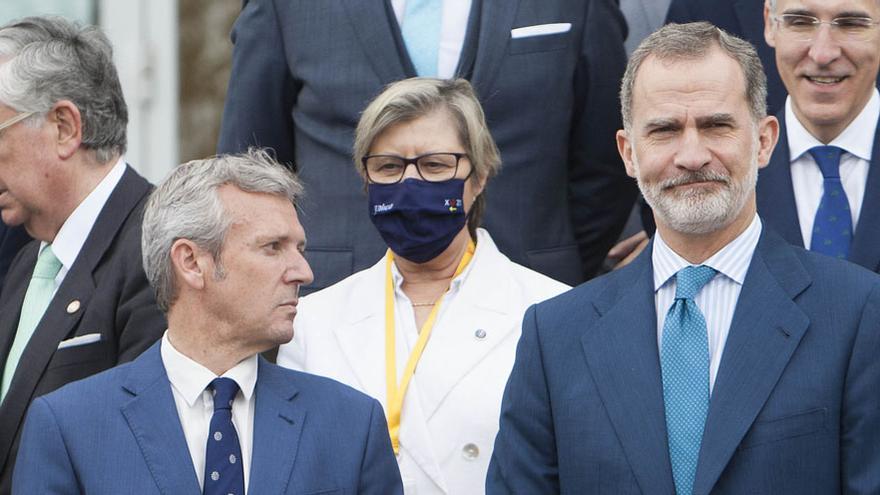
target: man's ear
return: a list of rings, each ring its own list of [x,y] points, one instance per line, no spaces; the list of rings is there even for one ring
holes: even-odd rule
[[[778,142],[780,131],[780,125],[778,119],[773,116],[766,116],[758,123],[758,142],[757,159],[759,168],[765,167],[769,162],[776,144]]]
[[[769,0],[765,0],[763,11],[764,27],[764,36],[765,40],[770,47],[775,48],[776,41],[775,37],[776,33],[772,25],[771,13],[769,4]]]
[[[54,141],[59,158],[63,159],[67,159],[73,156],[79,149],[82,142],[82,123],[81,114],[77,106],[72,102],[68,100],[59,100],[48,113],[47,120],[52,127]]]
[[[206,260],[206,254],[209,259],[211,256],[189,239],[178,239],[173,244],[170,251],[170,255],[173,269],[180,283],[194,290],[199,290],[203,289],[210,269]]]
[[[616,140],[619,153],[624,163],[626,169],[627,175],[633,178],[636,177],[632,159],[633,149],[631,140],[628,131],[621,129],[616,132]]]

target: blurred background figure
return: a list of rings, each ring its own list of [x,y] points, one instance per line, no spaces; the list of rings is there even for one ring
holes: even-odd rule
[[[623,18],[614,0],[451,0],[410,0],[343,2],[252,0],[246,2],[233,30],[234,58],[218,148],[220,152],[237,151],[254,144],[274,148],[279,159],[296,168],[310,195],[303,201],[303,223],[311,235],[307,255],[317,277],[311,289],[321,289],[379,260],[386,245],[367,221],[367,203],[360,178],[349,166],[354,128],[361,110],[386,84],[415,75],[470,79],[485,108],[488,124],[500,148],[505,168],[487,191],[485,222],[502,252],[516,262],[572,285],[593,276],[624,225],[636,194],[636,185],[627,178],[614,148],[614,131],[620,127],[617,90],[625,63]]]
[[[0,299],[0,353],[3,363],[0,414],[0,493],[8,492],[24,414],[33,398],[75,381],[134,358],[159,338],[167,325],[148,284],[141,263],[140,233],[142,210],[151,185],[124,161],[128,113],[107,38],[97,28],[80,26],[58,17],[33,17],[0,27],[0,191],[0,213],[5,224],[24,227],[35,240],[22,250],[10,268]]]
[[[877,127],[880,116],[880,95],[874,85],[880,70],[880,4],[875,0],[774,0],[769,2],[765,11],[765,30],[767,42],[775,48],[776,64],[789,94],[783,109],[777,115],[783,129],[769,166],[761,171],[757,190],[758,212],[792,244],[856,263],[874,271],[880,271],[880,149]]]
[[[664,24],[671,0],[620,0],[620,8],[626,20],[628,31],[625,43],[626,53],[630,54],[644,38]]]
[[[763,12],[765,0],[671,0],[666,22],[685,23],[699,21],[707,21],[751,43],[756,49],[767,76],[767,102],[769,115],[775,115],[782,107],[785,101],[786,91],[776,67],[773,49],[765,42],[764,33]]]
[[[372,222],[362,219],[387,243],[386,254],[378,263],[302,300],[295,324],[294,339],[279,350],[278,364],[337,379],[381,400],[407,493],[481,494],[497,427],[502,392],[513,362],[522,316],[528,306],[567,290],[567,286],[517,264],[498,251],[490,233],[480,227],[486,191],[500,166],[500,157],[472,88],[468,81],[415,78],[392,84],[366,108],[356,130],[354,150],[355,168],[367,188]]]

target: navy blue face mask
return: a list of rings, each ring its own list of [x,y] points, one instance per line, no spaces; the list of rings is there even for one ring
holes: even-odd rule
[[[396,255],[417,263],[423,263],[435,258],[447,248],[455,237],[463,228],[467,220],[463,203],[463,195],[465,179],[453,179],[441,182],[431,182],[415,179],[407,179],[393,184],[368,184],[368,190],[370,214],[371,219],[388,246]]]

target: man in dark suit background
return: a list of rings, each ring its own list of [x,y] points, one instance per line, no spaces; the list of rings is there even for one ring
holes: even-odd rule
[[[12,262],[19,250],[31,240],[24,228],[20,226],[16,227],[9,227],[0,220],[0,288],[1,290],[7,273]]]
[[[245,154],[194,161],[178,166],[150,198],[143,219],[144,267],[170,325],[162,339],[136,360],[34,400],[27,419],[14,480],[16,493],[114,495],[123,493],[176,495],[279,494],[325,494],[402,495],[403,490],[382,408],[377,401],[335,381],[282,368],[260,359],[258,353],[291,340],[300,285],[310,282],[312,274],[303,254],[306,239],[294,206],[302,187],[291,173],[262,151],[252,150]]]
[[[768,113],[774,115],[781,109],[785,101],[786,90],[776,68],[773,48],[768,45],[764,38],[762,16],[765,0],[672,0],[667,15],[666,22],[684,23],[700,21],[707,21],[751,43],[755,46],[767,76],[767,97]]]
[[[23,225],[35,241],[22,249],[10,268],[0,300],[0,360],[3,364],[0,412],[0,493],[8,493],[25,412],[33,399],[68,383],[134,358],[159,338],[166,325],[148,284],[141,264],[140,235],[142,207],[152,186],[121,159],[126,145],[127,111],[107,38],[94,27],[81,27],[59,18],[26,18],[0,28],[0,120],[5,126],[0,137],[0,211],[4,222],[12,226]]]
[[[311,289],[320,289],[374,263],[384,253],[385,246],[367,219],[367,205],[360,177],[351,168],[352,135],[361,110],[388,83],[417,75],[468,78],[476,89],[503,159],[503,169],[488,191],[485,224],[502,252],[517,262],[572,285],[593,276],[624,225],[637,191],[627,177],[613,146],[613,133],[619,125],[616,89],[625,63],[623,19],[614,0],[409,0],[316,2],[306,1],[250,0],[246,3],[232,33],[235,49],[218,151],[239,151],[253,144],[275,148],[279,160],[295,167],[309,194],[302,203],[304,225],[311,238],[306,254],[317,275]]]
[[[789,94],[787,102],[777,115],[781,123],[781,138],[768,167],[761,171],[757,189],[758,212],[792,244],[846,259],[876,272],[880,269],[880,143],[877,130],[880,117],[880,96],[875,86],[880,66],[880,4],[875,0],[844,1],[840,0],[802,1],[775,0],[768,3],[764,16],[767,41],[775,49],[776,63]],[[826,165],[819,152],[833,152],[834,160]],[[814,21],[841,23],[828,27]]]
[[[753,46],[706,23],[666,26],[647,38],[630,59],[621,92],[625,128],[617,134],[621,156],[654,211],[658,231],[649,247],[632,264],[531,308],[526,315],[514,366],[505,392],[498,435],[487,479],[487,493],[670,494],[726,494],[879,493],[880,485],[880,277],[853,264],[790,246],[756,215],[755,184],[759,167],[766,166],[779,133],[776,118],[766,115],[764,75]]]

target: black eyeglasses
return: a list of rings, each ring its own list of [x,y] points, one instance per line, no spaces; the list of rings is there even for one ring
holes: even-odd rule
[[[399,182],[403,179],[407,167],[411,164],[415,166],[420,177],[427,182],[441,182],[455,178],[460,160],[468,155],[464,153],[443,152],[439,153],[430,153],[410,158],[393,155],[370,155],[362,157],[362,163],[369,181],[378,184],[391,184]]]

